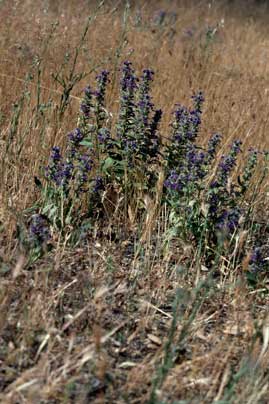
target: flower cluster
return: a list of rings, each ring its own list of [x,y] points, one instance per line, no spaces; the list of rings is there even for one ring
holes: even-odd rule
[[[180,170],[185,163],[186,159],[186,155],[192,144],[194,144],[198,134],[201,121],[202,104],[204,101],[204,97],[200,91],[197,95],[192,97],[194,104],[194,109],[188,109],[188,108],[177,103],[174,113],[174,119],[171,125],[173,130],[172,135],[171,143],[166,147],[166,158],[168,171],[172,169],[176,169]]]
[[[218,168],[218,185],[221,186],[226,186],[227,184],[228,179],[232,171],[236,164],[237,154],[241,151],[240,146],[241,148],[242,143],[239,139],[233,142],[230,151],[231,152],[227,155],[222,156],[221,161]]]
[[[194,109],[189,109],[177,103],[174,113],[174,120],[172,123],[173,130],[171,143],[165,148],[168,173],[165,185],[168,189],[181,190],[187,187],[192,183],[196,182],[204,177],[205,173],[206,154],[198,149],[195,143],[201,121],[202,104],[204,101],[204,97],[200,91],[198,94],[192,97],[194,104]]]
[[[213,136],[209,139],[207,148],[208,162],[209,162],[213,161],[216,155],[216,153],[222,139],[222,137],[220,134],[216,133],[212,135]]]
[[[50,157],[48,166],[45,169],[45,175],[48,181],[50,181],[56,185],[56,187],[60,188],[64,191],[64,195],[67,197],[71,188],[77,193],[83,192],[87,189],[86,185],[88,181],[88,175],[92,168],[92,163],[93,163],[90,150],[82,154],[80,144],[85,137],[84,133],[80,127],[78,127],[66,136],[68,140],[67,145],[66,158],[64,159],[60,152],[60,148],[57,146],[53,147]],[[83,100],[83,105],[85,105]]]
[[[241,150],[241,141],[235,140],[231,146],[230,150],[227,154],[222,156],[218,165],[213,179],[209,184],[209,189],[204,180],[212,172],[211,167],[214,163],[218,148],[222,137],[217,133],[212,135],[205,150],[198,146],[196,142],[201,122],[202,106],[204,102],[204,97],[201,91],[191,97],[195,108],[189,109],[179,104],[174,112],[174,120],[172,124],[173,131],[171,143],[167,146],[166,151],[167,176],[164,184],[168,192],[167,196],[168,200],[174,207],[179,206],[179,214],[184,214],[181,207],[183,206],[189,217],[196,218],[197,222],[191,222],[192,232],[195,232],[194,227],[201,228],[203,221],[210,230],[209,234],[214,240],[214,233],[220,231],[229,236],[239,229],[244,213],[242,209],[237,206],[237,199],[238,193],[235,184],[231,183],[230,179],[232,172],[236,165],[238,155]],[[250,159],[247,170],[245,170],[248,174],[243,175],[243,181],[247,181],[251,177],[255,163],[255,156]],[[196,213],[188,211],[193,209],[189,207],[190,200],[195,201],[194,209],[197,209]],[[197,203],[206,206],[206,210],[200,209],[202,216],[197,208]],[[199,201],[200,195],[203,195],[203,199]],[[200,232],[195,233],[200,237]]]
[[[139,87],[139,96],[137,106],[137,114],[136,118],[137,124],[137,140],[139,144],[138,150],[141,156],[145,161],[149,158],[157,157],[159,151],[160,143],[160,139],[157,132],[160,121],[162,116],[162,112],[160,109],[154,110],[154,105],[152,102],[150,92],[151,82],[153,81],[154,73],[151,69],[144,69],[143,73]]]
[[[141,79],[141,83],[139,88],[140,92],[140,95],[138,103],[138,125],[141,125],[143,129],[144,128],[147,127],[149,119],[149,115],[152,110],[154,105],[151,101],[150,90],[150,84],[153,79],[154,72],[152,70],[148,69],[144,69],[143,71],[143,75]]]
[[[197,95],[193,95],[192,97],[194,104],[194,109],[189,109],[185,107],[178,104],[174,114],[175,116],[175,120],[173,126],[175,130],[174,133],[174,140],[179,142],[183,142],[187,140],[193,142],[196,138],[198,134],[199,128],[201,121],[202,106],[204,99],[202,92],[198,92]]]
[[[95,93],[95,95],[100,105],[104,106],[105,96],[106,89],[107,85],[109,82],[109,71],[106,70],[102,70],[96,77],[98,88]]]
[[[80,110],[82,114],[82,116],[86,121],[90,118],[90,114],[93,107],[93,102],[92,100],[93,92],[89,86],[84,89],[84,97],[82,102],[80,106]]]
[[[134,157],[146,161],[151,158],[156,157],[159,151],[160,141],[158,134],[158,128],[162,115],[162,111],[154,109],[150,93],[151,85],[155,73],[150,69],[144,69],[140,81],[135,75],[130,61],[124,61],[122,69],[120,104],[119,118],[117,128],[117,135],[121,143],[121,148],[126,154],[129,165],[132,166],[130,162]]]
[[[70,180],[72,179],[72,175],[74,167],[73,162],[66,160],[65,162],[60,152],[60,148],[56,146],[52,148],[52,149],[48,166],[45,169],[45,175],[48,180],[53,182],[57,187],[62,187],[66,191]]]
[[[137,146],[137,144],[135,136],[136,132],[135,127],[135,122],[136,108],[135,97],[136,91],[138,87],[137,82],[138,81],[134,73],[131,62],[125,61],[122,68],[121,88],[120,101],[120,107],[118,127],[117,135],[121,142],[123,149],[130,150],[131,152],[135,150]]]
[[[105,104],[105,99],[106,89],[109,82],[109,73],[107,70],[103,70],[98,74],[96,78],[97,84],[97,89],[94,93],[96,102],[95,111],[95,115],[97,130],[98,131],[101,127],[106,115],[104,108]]]
[[[198,93],[193,95],[191,98],[193,99],[194,105],[194,110],[197,113],[201,114],[202,112],[202,106],[205,100],[203,93],[200,90]]]
[[[186,145],[184,159],[181,159],[176,170],[175,169],[171,170],[164,184],[168,189],[180,191],[193,188],[193,186],[199,187],[199,183],[205,176],[207,172],[205,162],[206,164],[206,155],[203,151],[199,151],[192,143]]]

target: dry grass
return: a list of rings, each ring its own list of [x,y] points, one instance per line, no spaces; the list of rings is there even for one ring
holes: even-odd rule
[[[265,279],[256,290],[249,289],[244,276],[244,268],[216,279],[201,271],[202,286],[197,282],[196,267],[191,274],[184,270],[184,262],[194,254],[191,248],[176,241],[167,244],[166,215],[150,208],[148,217],[142,227],[141,239],[131,237],[129,229],[115,234],[109,228],[98,236],[91,235],[85,244],[70,250],[62,244],[31,267],[25,267],[26,257],[15,237],[16,223],[27,221],[20,212],[32,205],[38,197],[33,179],[47,159],[50,147],[56,144],[64,145],[66,134],[76,123],[79,100],[86,84],[92,81],[99,68],[108,68],[112,73],[112,83],[108,97],[108,110],[116,114],[118,68],[123,59],[131,59],[136,69],[151,67],[156,71],[153,93],[155,104],[164,109],[163,133],[167,132],[171,112],[176,102],[188,102],[189,96],[198,89],[204,89],[206,101],[201,138],[203,143],[213,131],[222,132],[227,145],[233,137],[243,139],[245,148],[256,146],[263,150],[269,149],[267,134],[269,130],[268,113],[269,82],[268,29],[269,9],[264,5],[256,6],[250,2],[208,2],[204,1],[136,2],[129,10],[122,1],[107,2],[98,10],[94,1],[8,1],[0,1],[0,93],[1,97],[0,180],[0,401],[4,403],[193,403],[267,403],[269,394],[267,339],[268,329],[267,324],[268,286]],[[70,73],[74,53],[89,15],[92,19],[77,61],[76,72],[89,72],[73,87],[67,108],[60,115],[62,88],[52,75],[58,72]],[[167,9],[169,22],[161,27],[153,25],[153,17],[159,9]],[[206,27],[219,25],[218,34],[205,50]],[[162,379],[160,375],[171,355],[173,364]],[[20,112],[16,123],[11,108],[15,101]],[[39,104],[47,104],[41,112],[36,109]],[[267,199],[265,191],[261,201],[266,207]],[[143,22],[137,23],[140,8]],[[71,53],[71,59],[64,62],[66,53]],[[188,29],[193,29],[193,37],[186,34]],[[173,23],[173,12],[177,12],[177,19]],[[172,309],[177,295],[178,306]],[[30,71],[33,79],[26,78]]]

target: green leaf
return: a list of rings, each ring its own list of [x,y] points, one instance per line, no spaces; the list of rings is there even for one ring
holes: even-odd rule
[[[93,147],[93,143],[91,139],[89,138],[84,138],[80,143],[80,145],[85,146],[91,148]]]
[[[106,170],[110,168],[115,164],[115,160],[110,157],[107,157],[104,162],[103,165],[103,169]]]

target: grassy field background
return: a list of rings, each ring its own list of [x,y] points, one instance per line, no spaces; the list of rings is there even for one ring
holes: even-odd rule
[[[54,145],[66,149],[66,134],[75,128],[84,88],[95,81],[96,74],[104,68],[110,71],[110,83],[106,97],[106,107],[113,128],[119,108],[120,68],[124,60],[131,60],[136,71],[151,67],[155,73],[152,91],[154,104],[164,110],[160,129],[164,145],[168,142],[172,112],[176,103],[189,104],[190,95],[202,89],[205,99],[198,144],[204,147],[214,132],[224,135],[219,157],[225,153],[233,140],[240,138],[243,144],[234,178],[243,166],[249,148],[254,147],[263,152],[269,151],[268,129],[269,65],[269,8],[266,2],[242,1],[103,1],[26,1],[1,0],[0,5],[0,329],[0,402],[5,403],[148,403],[170,404],[205,403],[269,403],[268,353],[268,283],[266,271],[251,284],[247,276],[250,251],[247,247],[240,262],[235,265],[234,255],[221,256],[218,269],[212,276],[192,239],[186,240],[173,233],[167,205],[159,206],[163,183],[157,183],[156,199],[152,200],[146,192],[140,196],[145,214],[138,218],[131,203],[125,216],[114,211],[91,229],[83,241],[72,246],[67,235],[53,234],[51,251],[45,248],[40,258],[29,263],[30,253],[22,239],[20,229],[29,226],[29,209],[38,205],[42,197],[34,179],[39,178]],[[253,204],[254,219],[265,224],[265,245],[268,215],[268,179],[267,175]],[[243,243],[247,233],[245,228],[238,236],[237,250]],[[259,181],[263,169],[256,169],[253,185]]]

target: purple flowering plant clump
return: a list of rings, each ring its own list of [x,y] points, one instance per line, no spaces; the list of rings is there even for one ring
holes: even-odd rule
[[[115,130],[111,129],[110,116],[105,107],[106,91],[110,81],[108,70],[102,70],[96,77],[96,90],[89,86],[85,88],[83,98],[81,102],[77,127],[67,135],[65,150],[57,146],[52,148],[48,164],[45,169],[46,187],[44,194],[46,205],[44,212],[54,217],[51,221],[59,228],[64,228],[66,224],[73,222],[73,211],[77,211],[76,218],[83,207],[88,205],[90,213],[94,211],[93,207],[98,199],[100,205],[101,194],[109,183],[115,183],[125,190],[125,195],[131,198],[136,192],[135,187],[140,189],[152,188],[157,178],[156,171],[153,165],[158,163],[161,144],[159,133],[159,127],[162,116],[162,110],[154,108],[151,95],[151,89],[154,73],[151,69],[144,69],[140,78],[135,73],[131,61],[124,61],[121,70],[118,119],[114,126]]]
[[[110,82],[108,70],[103,70],[96,76],[96,90],[89,86],[85,88],[80,107],[77,127],[67,135],[65,148],[53,146],[45,172],[46,185],[43,191],[43,204],[40,211],[48,217],[53,226],[62,231],[80,226],[85,218],[93,223],[105,209],[102,201],[107,189],[117,189],[124,208],[136,204],[136,215],[143,214],[144,205],[141,200],[144,192],[155,197],[159,172],[163,172],[164,179],[161,203],[169,207],[171,220],[170,225],[177,229],[177,235],[187,241],[191,240],[203,247],[205,256],[211,251],[225,247],[232,249],[240,232],[245,229],[252,218],[245,198],[258,162],[260,152],[251,149],[242,173],[236,176],[238,169],[238,158],[242,149],[242,141],[234,140],[227,151],[219,157],[222,139],[220,133],[213,133],[206,144],[202,147],[200,140],[202,116],[205,99],[201,90],[191,96],[191,108],[176,103],[170,128],[171,133],[162,137],[160,133],[160,126],[163,114],[161,109],[155,108],[151,94],[154,72],[150,69],[144,69],[140,77],[136,73],[130,61],[125,61],[120,70],[119,108],[117,118],[111,121],[111,115],[106,108],[106,93]],[[30,231],[32,235],[35,230],[38,239],[47,238],[43,234],[40,220],[40,231],[37,223]],[[219,246],[220,240],[225,240],[222,247]],[[128,214],[123,208],[121,214]]]
[[[105,91],[108,80],[108,71],[103,71],[97,77],[97,90],[94,92],[89,86],[84,89],[84,96],[80,106],[80,111],[77,128],[67,135],[66,149],[64,154],[57,145],[52,148],[48,164],[45,168],[45,177],[47,181],[47,185],[44,191],[45,206],[43,210],[45,213],[50,215],[53,222],[57,228],[63,229],[65,225],[74,221],[81,210],[83,203],[87,203],[88,196],[91,191],[91,181],[96,163],[97,149],[97,143],[99,143],[105,114],[103,110],[104,106]],[[77,215],[73,214],[76,209]]]
[[[201,91],[192,96],[193,107],[190,108],[177,104],[174,113],[174,118],[171,124],[172,131],[171,140],[165,147],[164,154],[166,171],[165,188],[165,201],[171,209],[171,220],[178,229],[178,233],[187,241],[193,238],[199,246],[203,245],[205,257],[208,250],[224,248],[223,240],[228,241],[231,249],[238,234],[246,228],[249,218],[247,212],[247,208],[244,197],[247,189],[250,184],[257,162],[258,155],[257,151],[251,151],[245,167],[242,174],[234,180],[238,160],[238,156],[241,152],[242,142],[238,139],[232,143],[227,153],[218,158],[218,151],[221,145],[222,136],[216,133],[211,136],[206,148],[199,146],[199,135],[204,99]],[[223,245],[219,246],[220,240]]]

